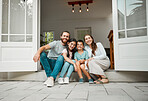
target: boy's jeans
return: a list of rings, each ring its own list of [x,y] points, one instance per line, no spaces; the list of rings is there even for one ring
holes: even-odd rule
[[[42,52],[40,55],[40,61],[43,66],[44,69],[46,73],[47,77],[53,77],[55,80],[57,76],[61,69],[64,62],[64,58],[61,54],[57,59],[58,60],[50,59],[48,58],[45,52]]]

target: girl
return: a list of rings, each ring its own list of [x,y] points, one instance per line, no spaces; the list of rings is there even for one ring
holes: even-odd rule
[[[108,78],[105,76],[104,71],[105,70],[109,68],[110,64],[109,58],[106,55],[106,53],[103,46],[100,42],[96,43],[95,43],[93,38],[92,36],[87,34],[87,35],[84,36],[85,43],[88,44],[85,47],[85,48],[88,52],[89,56],[90,57],[92,58],[89,58],[86,65],[87,65],[89,73],[94,74],[98,77],[100,78],[95,81],[94,82],[98,84],[107,83],[109,82]]]
[[[62,54],[66,62],[65,62],[63,67],[61,71],[61,73],[59,77],[58,82],[60,84],[65,84],[63,83],[68,84],[69,82],[69,80],[70,76],[74,70],[75,68],[75,72],[77,70],[76,63],[75,65],[75,60],[73,60],[74,58],[74,54],[76,50],[75,46],[76,48],[76,39],[72,38],[67,42],[67,48],[63,50]],[[63,78],[67,70],[68,70],[67,74],[65,78]]]

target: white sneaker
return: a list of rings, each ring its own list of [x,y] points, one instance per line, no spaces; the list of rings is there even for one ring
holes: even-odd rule
[[[65,77],[64,79],[64,83],[67,84],[69,84],[69,77]]]
[[[46,87],[50,87],[54,86],[54,80],[53,80],[50,78],[48,78],[46,83],[48,83],[46,85],[48,86]]]
[[[42,84],[47,85],[48,77],[45,82]]]
[[[64,84],[63,78],[58,78],[58,83],[60,84]]]

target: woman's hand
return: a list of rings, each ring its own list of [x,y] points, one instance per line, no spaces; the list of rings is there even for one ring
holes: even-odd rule
[[[34,62],[37,62],[40,58],[40,54],[36,53],[33,58]]]
[[[90,58],[86,61],[90,61],[94,59],[93,56],[92,58]]]
[[[83,59],[78,61],[80,62],[80,64],[86,63],[85,62],[85,60]]]

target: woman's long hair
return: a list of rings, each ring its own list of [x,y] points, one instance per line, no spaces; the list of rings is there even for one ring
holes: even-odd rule
[[[95,44],[94,39],[90,34],[86,34],[84,37],[84,41],[85,41],[85,37],[88,36],[90,36],[92,39],[91,47],[92,49],[92,54],[96,55],[95,54],[95,52],[97,48],[96,42]]]
[[[72,50],[72,59],[74,59],[74,54],[76,51],[76,47]],[[72,39],[68,40],[69,43],[73,41],[76,42],[76,46],[77,45],[77,42],[75,38],[70,38]],[[66,48],[67,52],[67,57],[69,57],[69,49],[68,44]]]

